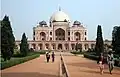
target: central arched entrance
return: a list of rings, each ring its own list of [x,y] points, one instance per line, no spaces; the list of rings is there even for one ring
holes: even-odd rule
[[[58,44],[58,50],[62,50],[62,44]]]
[[[76,41],[81,40],[80,33],[79,32],[75,32],[74,37],[74,38]]]
[[[60,28],[55,31],[56,40],[65,40],[65,31],[62,29]]]

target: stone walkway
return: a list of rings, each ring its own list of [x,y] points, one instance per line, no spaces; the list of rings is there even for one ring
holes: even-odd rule
[[[0,76],[5,77],[58,77],[59,73],[59,66],[60,56],[56,56],[56,60],[55,58],[56,61],[54,63],[50,62],[51,63],[46,63],[45,58],[45,56],[41,55],[40,57],[30,61],[26,62],[22,64],[17,65],[6,69],[2,70],[2,75]]]
[[[68,69],[70,76],[71,77],[120,77],[120,68],[116,67],[118,68],[115,67],[114,71],[113,69],[113,74],[111,75],[109,74],[107,65],[105,65],[105,70],[103,75],[102,76],[99,72],[98,64],[97,66],[96,61],[91,60],[87,59],[82,56],[64,56],[64,59]]]

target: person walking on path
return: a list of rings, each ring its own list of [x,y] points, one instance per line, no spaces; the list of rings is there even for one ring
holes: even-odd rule
[[[112,50],[110,50],[107,57],[108,67],[109,65],[109,71],[111,75],[112,73],[112,71],[114,67],[114,58],[112,52]]]
[[[50,55],[47,51],[46,56],[47,62],[48,64],[50,57]]]
[[[54,62],[55,57],[55,53],[53,51],[52,53],[52,62]]]
[[[103,53],[101,53],[98,59],[97,63],[99,64],[100,72],[102,74],[103,74],[104,68],[104,58]]]

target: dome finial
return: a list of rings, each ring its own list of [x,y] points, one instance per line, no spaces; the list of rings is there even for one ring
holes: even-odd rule
[[[61,8],[59,4],[59,11],[61,11]]]

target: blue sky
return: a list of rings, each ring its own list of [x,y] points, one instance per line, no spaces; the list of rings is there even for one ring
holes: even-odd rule
[[[86,25],[85,27],[87,27],[88,31],[88,39],[91,40],[95,40],[96,36],[97,26],[99,23],[102,27],[103,33],[103,38],[106,39],[111,39],[111,35],[113,27],[117,25],[120,25],[120,0],[1,0],[1,16],[0,20],[2,20],[2,19],[6,13],[10,18],[11,24],[13,29],[16,40],[20,40],[23,32],[25,32],[28,38],[31,39],[32,39],[33,29],[36,25],[36,24],[42,20],[44,20],[48,22],[50,17],[54,12],[58,10],[58,5],[60,5],[63,11],[68,14],[70,18],[72,21],[77,20],[78,20],[82,23]]]

